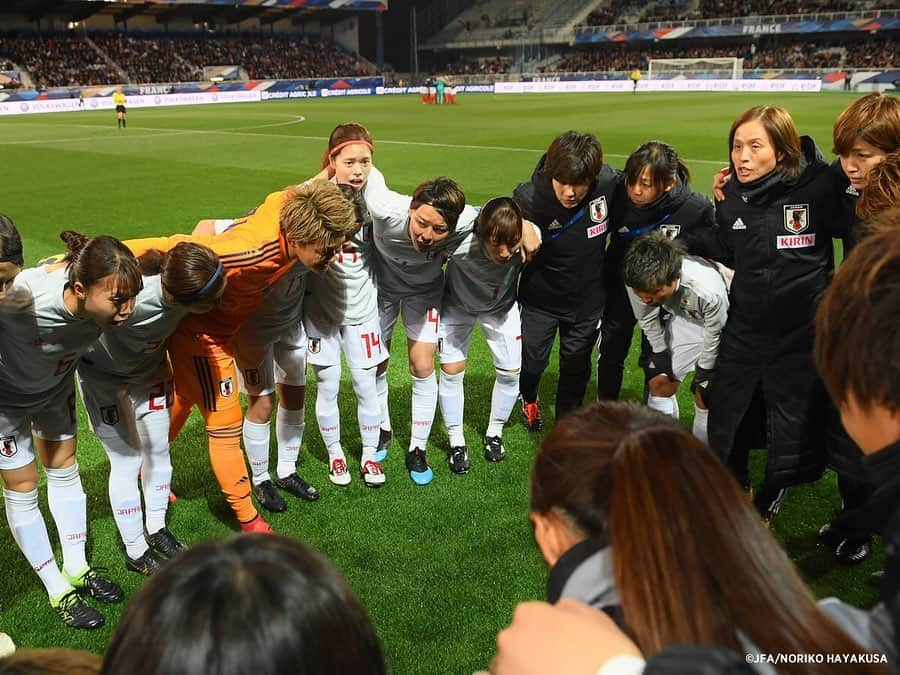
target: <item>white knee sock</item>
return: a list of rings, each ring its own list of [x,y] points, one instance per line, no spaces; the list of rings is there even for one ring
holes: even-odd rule
[[[502,436],[504,426],[508,420],[517,399],[519,388],[519,374],[496,369],[496,377],[492,393],[490,418],[486,434],[488,436]]]
[[[675,396],[665,397],[660,397],[649,395],[647,406],[654,410],[655,410],[678,419],[677,408],[677,401]]]
[[[57,527],[63,555],[63,569],[70,576],[75,576],[84,570],[87,565],[85,552],[87,536],[86,496],[80,479],[77,462],[70,467],[62,468],[44,468],[47,476],[49,506]]]
[[[464,392],[463,386],[465,371],[455,374],[449,374],[442,371],[439,382],[439,400],[441,412],[449,437],[450,447],[465,446],[463,428]]]
[[[389,389],[387,375],[387,370],[384,373],[376,374],[376,387],[380,405],[381,419],[381,428],[387,431],[391,431],[391,426],[389,408]]]
[[[365,369],[351,368],[350,372],[352,384],[357,397],[357,414],[360,431],[363,454],[374,454],[377,448],[380,434],[379,428],[382,417],[378,396],[376,378],[376,370],[374,367]]]
[[[412,395],[411,436],[409,451],[419,448],[424,451],[429,437],[436,409],[438,396],[438,388],[435,373],[431,374],[423,378],[412,376]]]
[[[317,380],[317,393],[315,409],[317,421],[324,444],[328,448],[340,443],[340,416],[338,403],[341,369],[340,365],[333,366],[314,366]]]
[[[37,489],[27,492],[15,492],[4,488],[3,492],[7,519],[14,538],[21,551],[39,577],[51,599],[57,598],[72,587],[61,574],[54,557],[45,523],[38,506]]]
[[[168,419],[148,427],[143,439],[143,465],[141,473],[145,510],[146,531],[153,535],[165,526],[171,488],[172,468],[168,439]]]
[[[705,444],[708,444],[708,434],[707,429],[709,410],[700,408],[695,404],[695,414],[692,431],[694,436]]]
[[[305,427],[304,418],[304,407],[294,411],[279,406],[276,415],[276,434],[278,446],[277,474],[278,478],[286,478],[296,471],[296,466],[298,459]]]
[[[269,479],[270,426],[269,422],[261,423],[253,422],[245,417],[242,432],[244,447],[250,466],[253,485],[259,485]]]
[[[143,533],[144,521],[140,493],[138,486],[138,476],[142,470],[142,455],[120,438],[102,438],[101,441],[105,448],[110,462],[110,472],[108,489],[109,499],[115,522],[129,558],[135,559],[144,554],[148,547]]]

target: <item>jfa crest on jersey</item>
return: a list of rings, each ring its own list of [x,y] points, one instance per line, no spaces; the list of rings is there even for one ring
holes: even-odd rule
[[[234,384],[231,376],[219,381],[219,387],[221,396],[227,398],[232,396],[234,392]]]
[[[809,226],[809,204],[800,204],[798,205],[788,205],[784,206],[784,225],[786,230],[794,234],[798,234],[806,230]]]
[[[0,439],[0,455],[7,457],[13,457],[17,452],[17,444],[14,436],[5,436]]]
[[[309,353],[314,354],[319,354],[321,347],[321,338],[309,338],[308,343],[308,349]]]
[[[260,376],[259,369],[253,368],[255,369],[245,369],[243,372],[246,383],[252,386],[258,386],[261,380]]]
[[[591,220],[596,223],[605,223],[608,217],[608,208],[607,201],[605,196],[600,196],[590,202],[589,206],[590,216]]]
[[[664,224],[659,227],[660,232],[669,240],[674,240],[678,236],[680,232],[681,226],[676,224]]]
[[[106,425],[113,426],[117,424],[119,420],[119,413],[116,405],[101,407],[100,409],[101,419]]]

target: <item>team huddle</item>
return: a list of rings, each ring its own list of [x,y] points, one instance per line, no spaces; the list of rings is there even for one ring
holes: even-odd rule
[[[874,188],[879,163],[895,167],[900,140],[900,110],[895,99],[873,94],[844,111],[835,128],[836,160],[831,166],[781,107],[757,106],[740,115],[731,128],[731,170],[717,179],[718,203],[691,189],[689,171],[672,146],[657,140],[641,144],[620,172],[604,164],[596,137],[572,131],[556,136],[528,181],[478,208],[467,204],[461,186],[446,176],[423,181],[409,196],[393,191],[373,163],[374,141],[363,125],[341,124],[332,131],[318,176],[270,195],[241,218],[200,220],[192,234],[129,240],[64,231],[65,256],[25,270],[21,240],[12,221],[0,215],[0,463],[7,517],[15,541],[47,590],[51,604],[69,627],[97,628],[104,617],[81,597],[120,603],[124,592],[86,561],[86,500],[76,460],[76,385],[110,462],[109,499],[129,569],[149,576],[186,547],[165,525],[173,475],[169,449],[196,405],[203,418],[213,472],[243,531],[271,532],[252,500],[271,512],[288,508],[280,490],[312,502],[320,493],[296,472],[304,431],[307,370],[317,382],[315,419],[328,454],[329,481],[346,487],[355,472],[368,488],[385,485],[384,460],[393,443],[387,369],[394,327],[403,316],[411,382],[410,436],[404,462],[412,482],[426,486],[435,476],[425,453],[438,406],[449,436],[448,467],[456,475],[471,470],[463,427],[467,354],[475,325],[480,326],[492,355],[495,377],[487,419],[478,419],[486,462],[504,460],[503,430],[520,398],[522,421],[535,432],[544,425],[536,392],[558,332],[560,351],[556,420],[583,405],[593,349],[599,345],[598,396],[617,399],[635,325],[640,324],[648,406],[678,419],[677,389],[693,371],[694,435],[711,446],[748,490],[747,453],[752,446],[769,449],[767,473],[753,500],[763,517],[777,513],[787,487],[821,476],[825,446],[852,465],[854,448],[829,408],[812,364],[812,315],[834,266],[832,237],[851,242],[861,235],[856,212]],[[338,401],[343,355],[357,400],[360,451],[344,452]],[[38,504],[36,456],[46,471],[50,510],[59,533],[64,561],[58,567]],[[863,507],[865,492],[850,470],[841,474],[845,511]],[[838,518],[827,526],[838,547],[859,549],[859,534]],[[268,462],[272,413],[278,450],[274,475]],[[897,189],[885,178],[877,190]]]

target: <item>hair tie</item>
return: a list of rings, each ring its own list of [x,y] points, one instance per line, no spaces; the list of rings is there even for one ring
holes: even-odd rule
[[[333,148],[329,150],[329,157],[332,158],[336,155],[345,147],[349,145],[359,144],[363,144],[371,151],[373,151],[373,144],[363,139],[356,139],[354,140],[350,140],[340,143]]]

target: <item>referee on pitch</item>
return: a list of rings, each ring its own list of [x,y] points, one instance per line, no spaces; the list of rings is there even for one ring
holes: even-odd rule
[[[601,146],[595,136],[568,130],[556,138],[538,163],[529,182],[517,185],[514,195],[526,218],[541,228],[542,246],[532,262],[523,269],[519,286],[522,329],[522,368],[520,378],[523,421],[531,431],[541,430],[542,422],[538,401],[538,384],[547,363],[558,330],[560,338],[560,361],[556,403],[556,419],[581,406],[591,371],[591,353],[598,336],[598,325],[604,306],[603,266],[611,201],[618,173],[603,164]]]

